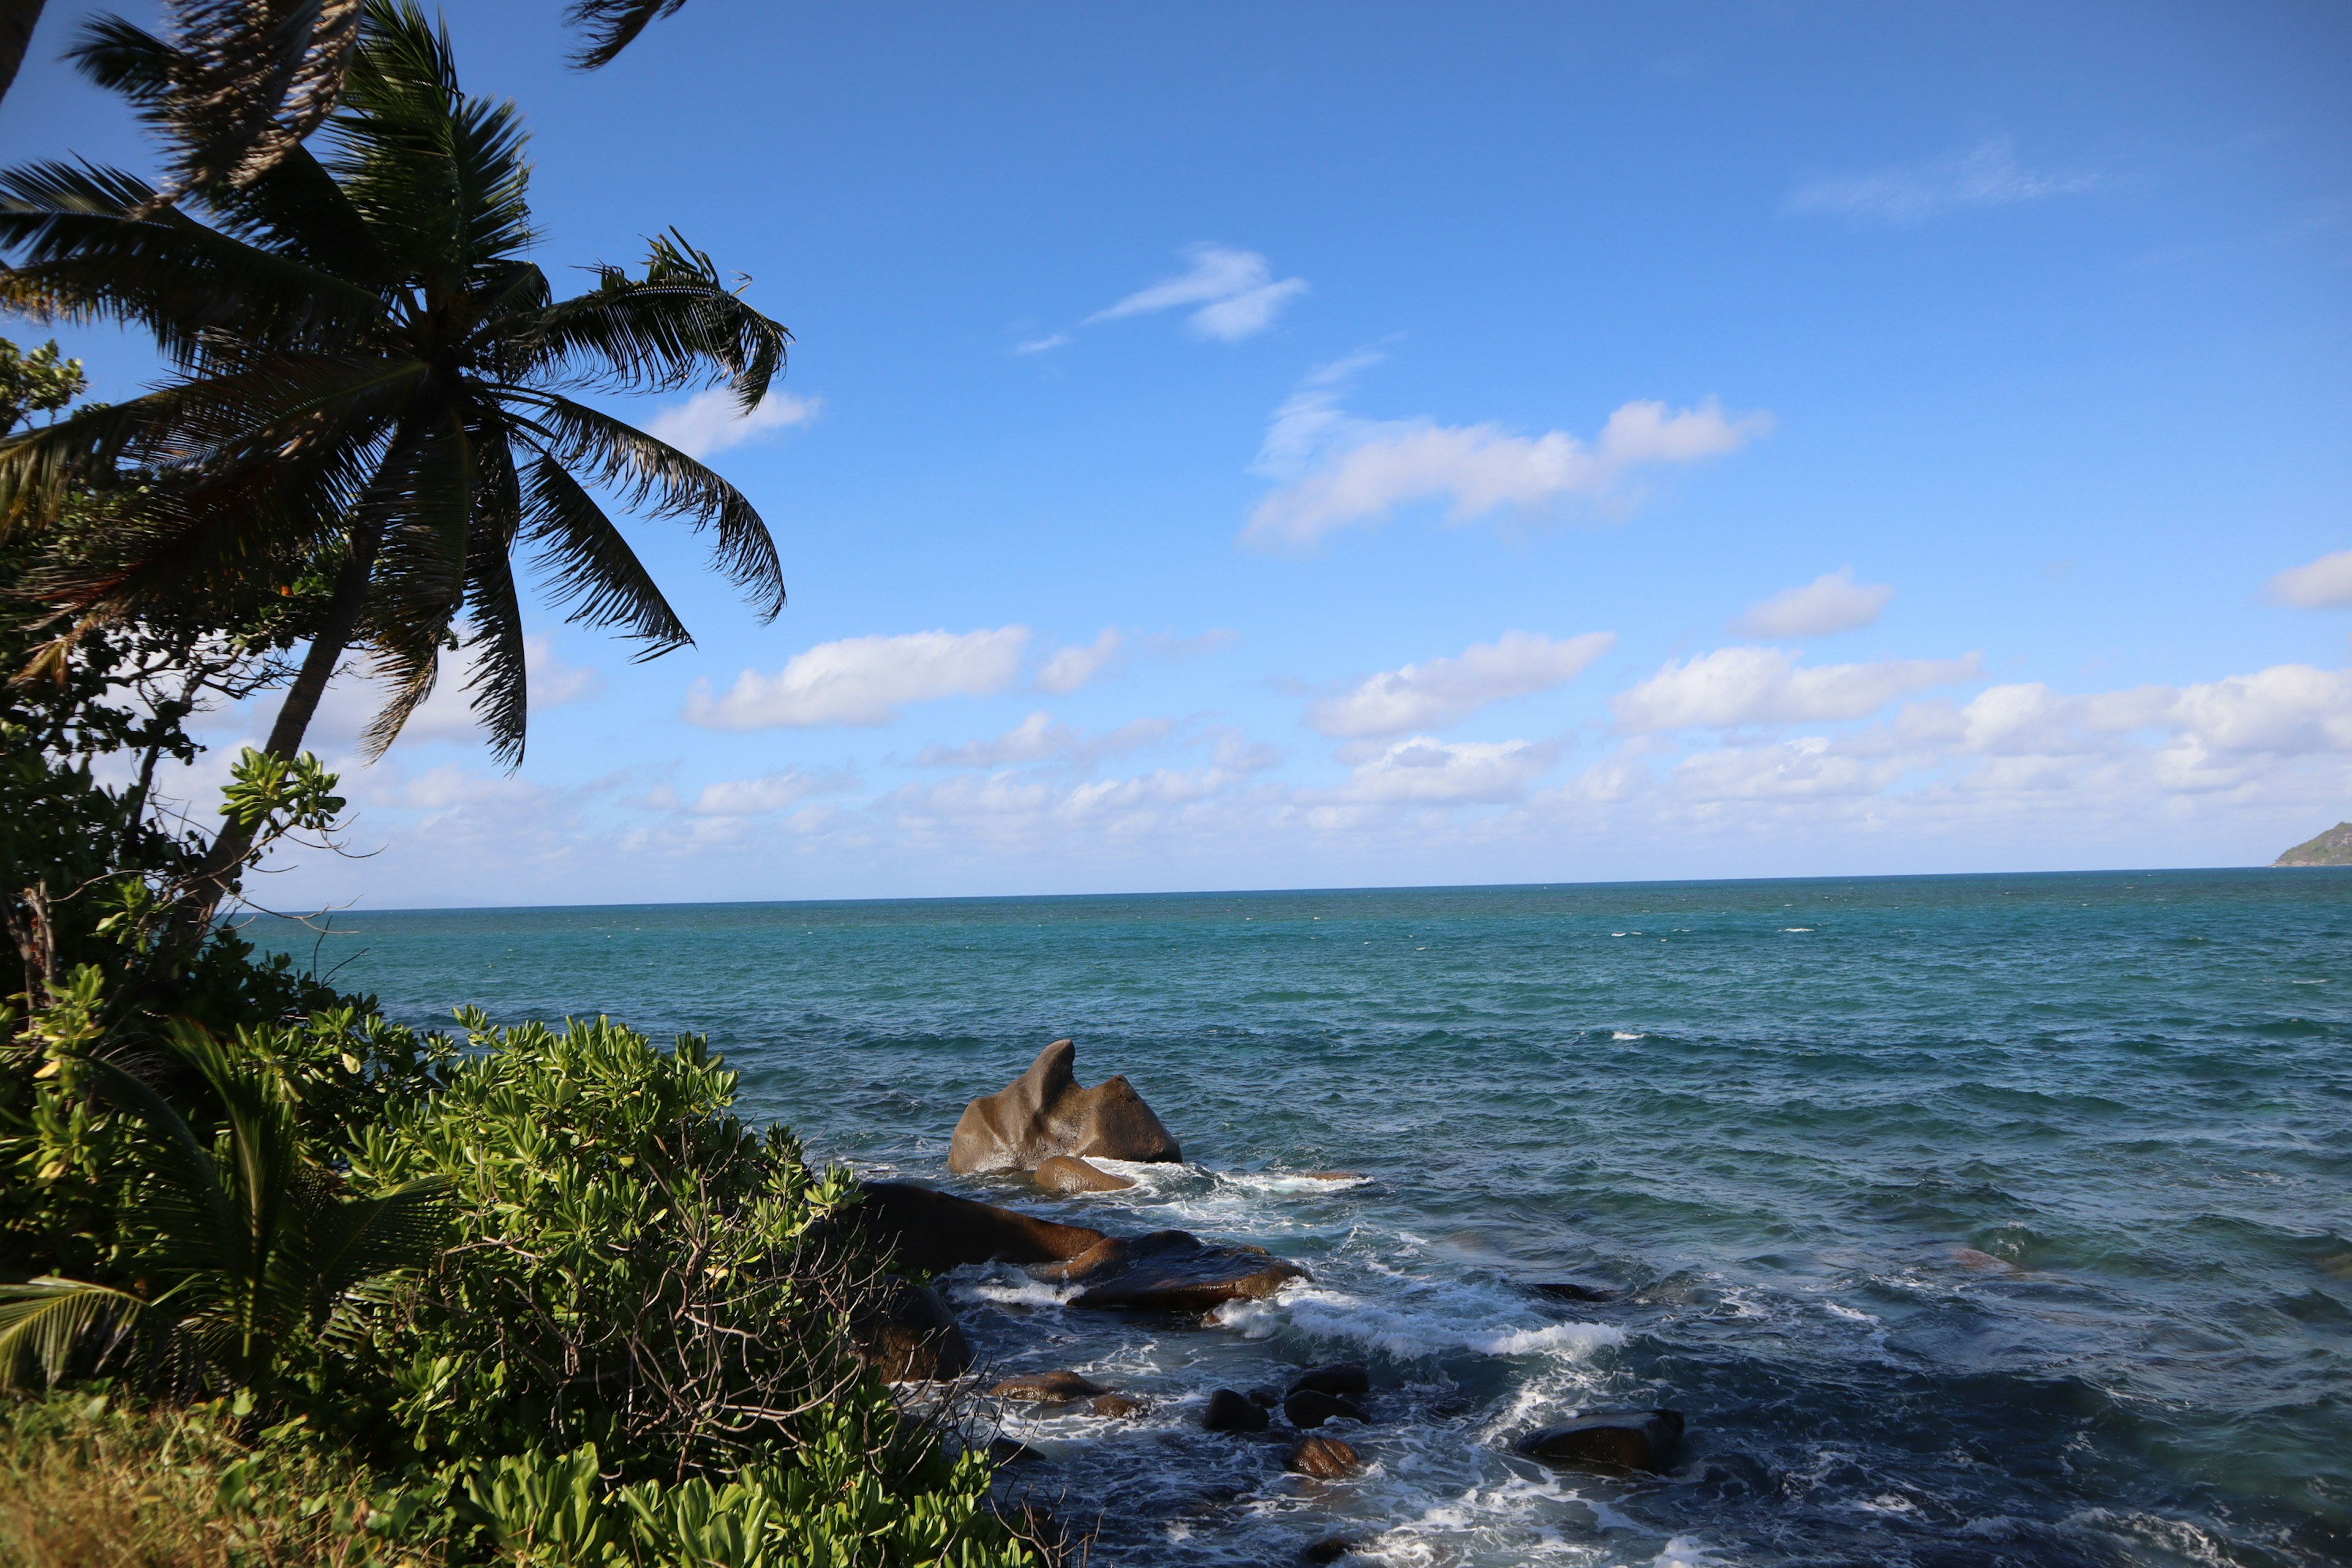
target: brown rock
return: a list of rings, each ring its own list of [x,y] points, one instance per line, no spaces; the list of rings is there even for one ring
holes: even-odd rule
[[[1107,1394],[1108,1389],[1070,1370],[1056,1370],[1009,1378],[999,1383],[988,1390],[990,1396],[1028,1402],[1067,1401]]]
[[[887,1383],[949,1380],[962,1374],[971,1363],[971,1343],[937,1291],[894,1276],[889,1278],[880,1297],[853,1321],[853,1336],[858,1353]]]
[[[1058,1154],[1046,1156],[1035,1168],[1033,1177],[1038,1186],[1048,1191],[1066,1193],[1099,1192],[1129,1189],[1136,1184],[1133,1180],[1101,1169],[1076,1157]]]
[[[1287,1392],[1294,1394],[1309,1391],[1340,1396],[1361,1395],[1370,1393],[1370,1385],[1368,1369],[1363,1363],[1343,1362],[1318,1366],[1303,1373],[1291,1383]]]
[[[1181,1159],[1179,1143],[1124,1077],[1114,1077],[1088,1089],[1075,1081],[1075,1042],[1064,1038],[1045,1047],[1024,1074],[1003,1090],[970,1101],[955,1129],[948,1164],[958,1173],[1003,1169],[1032,1170],[1050,1155],[1098,1156],[1139,1162],[1173,1163]]]
[[[1286,1418],[1293,1426],[1303,1430],[1319,1427],[1329,1420],[1344,1418],[1362,1422],[1369,1419],[1360,1406],[1346,1397],[1312,1389],[1306,1389],[1290,1394],[1284,1402],[1283,1408]]]
[[[1264,1300],[1290,1279],[1307,1277],[1305,1270],[1254,1246],[1209,1246],[1187,1232],[1170,1229],[1130,1239],[1109,1238],[1065,1261],[1031,1267],[1031,1276],[1050,1283],[1076,1284],[1084,1287],[1074,1306],[1202,1312],[1231,1300]]]
[[[1096,1398],[1089,1403],[1088,1409],[1094,1415],[1108,1418],[1126,1418],[1144,1414],[1150,1407],[1145,1401],[1116,1393],[1108,1393]]]
[[[965,1264],[1002,1259],[1017,1264],[1046,1263],[1075,1257],[1110,1239],[1103,1231],[1060,1224],[908,1184],[874,1183],[866,1184],[856,1214],[873,1240],[891,1249],[899,1265],[927,1272],[940,1272]]]
[[[1339,1479],[1354,1474],[1362,1468],[1362,1462],[1353,1447],[1339,1439],[1319,1436],[1309,1436],[1299,1443],[1288,1458],[1286,1468],[1295,1472],[1322,1479]]]
[[[1592,1414],[1531,1434],[1517,1444],[1519,1452],[1551,1463],[1607,1471],[1663,1470],[1685,1429],[1684,1416],[1669,1409]]]
[[[1201,1423],[1204,1429],[1213,1431],[1254,1432],[1265,1430],[1271,1423],[1268,1413],[1235,1391],[1222,1388],[1212,1392]]]

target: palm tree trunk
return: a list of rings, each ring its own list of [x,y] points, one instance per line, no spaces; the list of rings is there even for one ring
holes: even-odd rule
[[[44,0],[0,0],[0,98],[4,98],[17,74],[44,7]]]
[[[337,578],[324,617],[281,706],[264,748],[266,754],[289,760],[297,755],[331,676],[357,632],[383,531],[380,521],[358,524],[352,536],[350,555]],[[198,935],[208,929],[222,902],[235,887],[257,830],[233,816],[226,819],[210,849],[182,911],[182,931]]]

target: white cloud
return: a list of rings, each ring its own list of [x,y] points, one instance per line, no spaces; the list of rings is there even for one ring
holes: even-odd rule
[[[1017,354],[1027,355],[1049,351],[1065,345],[1073,341],[1068,333],[1054,333],[1045,337],[1023,342],[1015,345],[1013,352]]]
[[[1197,306],[1188,321],[1195,335],[1234,342],[1267,329],[1285,304],[1308,289],[1303,279],[1274,279],[1268,260],[1262,255],[1204,242],[1187,246],[1182,252],[1191,264],[1189,271],[1137,291],[1086,320],[1087,324],[1188,306]]]
[[[646,427],[648,434],[698,459],[814,419],[824,406],[820,398],[803,398],[782,392],[769,392],[747,416],[733,393],[722,387],[698,393],[679,405],[658,412]]]
[[[514,775],[476,773],[452,762],[411,777],[373,775],[364,795],[373,805],[437,813],[463,806],[505,806],[534,805],[546,799],[550,792],[536,783]]]
[[[1325,735],[1349,738],[1389,736],[1414,730],[1444,728],[1499,700],[1551,689],[1568,682],[1616,644],[1614,632],[1590,633],[1562,640],[1512,630],[1491,644],[1472,646],[1458,657],[1439,658],[1374,675],[1345,692],[1312,705],[1306,722]]]
[[[1976,654],[1956,660],[1895,660],[1799,668],[1795,652],[1769,647],[1734,647],[1666,665],[1656,675],[1616,697],[1612,705],[1620,730],[1637,733],[1688,728],[1857,720],[1870,716],[1897,699],[1928,688],[1979,679],[1981,661]]]
[[[468,688],[474,668],[470,650],[444,658],[431,695],[411,714],[395,745],[402,746],[435,742],[469,743],[482,739],[481,724],[470,708],[474,694]],[[366,679],[363,665],[356,661],[339,669],[315,713],[305,742],[317,749],[355,743],[383,707],[384,688]],[[551,636],[528,634],[524,640],[529,710],[534,713],[593,695],[602,689],[603,679],[594,668],[569,664],[556,654]],[[271,692],[261,698],[271,719],[280,693]]]
[[[1507,507],[1535,510],[1570,499],[1604,496],[1635,468],[1691,461],[1730,452],[1771,427],[1769,414],[1727,416],[1712,398],[1696,408],[1671,411],[1662,401],[1632,401],[1618,408],[1591,444],[1560,429],[1529,437],[1492,424],[1448,427],[1425,420],[1373,422],[1348,415],[1338,408],[1338,389],[1347,375],[1379,356],[1360,353],[1307,376],[1273,418],[1254,470],[1281,481],[1254,510],[1241,540],[1254,548],[1305,550],[1342,526],[1380,521],[1402,504],[1448,499],[1447,521],[1464,523]]]
[[[1522,741],[1494,742],[1445,742],[1425,735],[1397,742],[1356,766],[1351,778],[1335,798],[1361,804],[1438,805],[1504,803],[1517,800],[1554,760],[1558,748]]]
[[[1774,640],[1826,636],[1871,626],[1877,621],[1895,593],[1892,585],[1858,584],[1850,565],[1817,578],[1810,584],[1784,591],[1749,609],[1731,624],[1734,635]]]
[[[787,808],[817,795],[837,793],[856,787],[858,781],[854,773],[845,771],[812,773],[794,767],[750,779],[720,781],[704,786],[687,810],[697,816],[743,817],[767,815]]]
[[[1177,726],[1172,719],[1150,718],[1135,721],[1110,731],[1090,736],[1053,720],[1050,714],[1041,710],[1029,715],[1022,723],[992,739],[953,746],[928,744],[913,760],[916,767],[993,768],[1063,758],[1080,769],[1090,768],[1107,756],[1130,751],[1168,736]]]
[[[1010,689],[1018,679],[1021,658],[1031,636],[1028,626],[1016,626],[957,635],[942,630],[897,636],[871,636],[824,643],[794,657],[772,677],[746,669],[724,696],[714,700],[707,683],[698,681],[688,698],[685,718],[707,728],[739,730],[775,727],[880,727],[893,721],[899,705],[960,696],[992,696]]]
[[[1092,645],[1064,647],[1049,658],[1033,682],[1038,689],[1056,694],[1067,694],[1081,689],[1116,663],[1120,654],[1125,640],[1117,627],[1106,627]]]
[[[2305,608],[2329,608],[2352,606],[2352,549],[2327,554],[2311,563],[2279,573],[2268,584],[2270,595],[2279,602]]]
[[[1922,222],[1949,212],[2033,202],[2092,188],[2096,179],[2086,174],[2055,174],[2032,172],[2018,164],[2012,141],[1994,138],[1962,154],[1929,163],[1810,181],[1792,191],[1782,206],[1785,215],[1843,216],[1851,220],[1901,225]]]

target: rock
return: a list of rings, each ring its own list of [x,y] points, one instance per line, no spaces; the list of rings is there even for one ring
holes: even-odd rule
[[[1301,1441],[1293,1450],[1286,1462],[1286,1468],[1295,1472],[1326,1479],[1342,1478],[1355,1473],[1362,1468],[1362,1462],[1352,1446],[1336,1438],[1311,1435]]]
[[[988,1450],[990,1460],[999,1468],[1045,1462],[1045,1457],[1034,1449],[1012,1438],[1000,1436],[991,1439]]]
[[[990,1395],[1000,1398],[1027,1402],[1055,1402],[1089,1398],[1108,1394],[1108,1390],[1072,1371],[1056,1370],[1009,1378],[997,1384],[987,1391]]]
[[[1319,1170],[1301,1173],[1307,1179],[1333,1182],[1365,1180],[1361,1173],[1340,1170]]]
[[[1202,1428],[1212,1431],[1254,1432],[1265,1430],[1270,1426],[1270,1417],[1267,1412],[1234,1390],[1220,1388],[1212,1393],[1201,1421]]]
[[[1591,1414],[1532,1434],[1517,1442],[1517,1451],[1549,1463],[1607,1470],[1663,1470],[1685,1429],[1684,1416],[1673,1410],[1654,1410]]]
[[[1131,1396],[1115,1393],[1108,1393],[1092,1400],[1087,1406],[1091,1414],[1108,1418],[1128,1418],[1146,1413],[1149,1408],[1147,1402]]]
[[[1311,1543],[1301,1550],[1300,1556],[1305,1563],[1320,1565],[1334,1563],[1355,1550],[1354,1542],[1339,1537],[1328,1537]]]
[[[1342,1396],[1360,1395],[1370,1393],[1370,1384],[1367,1367],[1361,1363],[1341,1362],[1313,1368],[1297,1377],[1289,1385],[1287,1392],[1293,1394],[1307,1391]]]
[[[1279,1407],[1282,1396],[1280,1392],[1268,1387],[1256,1387],[1248,1391],[1246,1396],[1250,1402],[1266,1410],[1270,1411]]]
[[[1129,1189],[1136,1184],[1133,1180],[1101,1169],[1076,1157],[1057,1154],[1048,1156],[1040,1162],[1032,1175],[1039,1188],[1062,1193],[1104,1192]]]
[[[1146,1163],[1181,1162],[1180,1144],[1124,1077],[1114,1077],[1088,1089],[1075,1081],[1075,1042],[1063,1038],[1045,1047],[1024,1075],[1004,1089],[969,1102],[954,1131],[948,1165],[958,1173],[1001,1169],[1033,1170],[1050,1155],[1097,1156]]]
[[[887,1383],[948,1380],[963,1374],[973,1360],[969,1342],[939,1292],[891,1275],[878,1299],[853,1321],[853,1336],[859,1355]]]
[[[1369,1420],[1365,1413],[1355,1402],[1339,1395],[1308,1389],[1292,1393],[1284,1400],[1283,1409],[1286,1417],[1293,1426],[1304,1430],[1320,1426],[1329,1420],[1343,1418],[1362,1422]]]
[[[1090,1308],[1119,1308],[1198,1313],[1233,1300],[1263,1300],[1291,1279],[1307,1278],[1307,1271],[1255,1247],[1205,1244],[1189,1233],[1170,1229],[1130,1239],[1110,1238],[1066,1260],[1031,1267],[1029,1274],[1044,1282],[1083,1286],[1072,1304]]]
[[[1552,1281],[1528,1282],[1527,1288],[1538,1293],[1558,1300],[1578,1302],[1604,1302],[1617,1300],[1623,1293],[1617,1289],[1574,1281]]]
[[[939,1273],[961,1265],[1001,1259],[1017,1264],[1045,1263],[1073,1258],[1110,1239],[1106,1233],[1087,1227],[1064,1225],[908,1184],[872,1183],[865,1185],[856,1215],[876,1243],[890,1247],[902,1268]]]

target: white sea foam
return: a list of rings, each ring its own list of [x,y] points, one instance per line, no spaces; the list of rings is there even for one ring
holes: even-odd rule
[[[1814,931],[1817,928],[1806,927],[1792,927],[1789,928],[1780,928],[1783,933],[1802,933]]]
[[[1459,1350],[1505,1356],[1544,1355],[1580,1361],[1596,1351],[1622,1344],[1626,1334],[1613,1326],[1591,1323],[1564,1323],[1533,1327],[1462,1328],[1458,1320],[1376,1305],[1340,1289],[1294,1281],[1267,1300],[1226,1302],[1214,1312],[1216,1321],[1252,1339],[1265,1339],[1286,1327],[1324,1338],[1342,1340],[1401,1358],[1425,1357]]]
[[[1676,1535],[1670,1539],[1664,1549],[1651,1560],[1650,1568],[1708,1568],[1724,1563],[1715,1550],[1701,1545],[1694,1535]]]
[[[959,1303],[1056,1309],[1066,1306],[1079,1293],[1079,1287],[1050,1284],[1036,1280],[1008,1266],[982,1265],[960,1268],[941,1279],[950,1299]]]
[[[1644,1033],[1618,1030],[1614,1030],[1611,1037],[1613,1041],[1632,1041],[1643,1039],[1647,1037]]]

